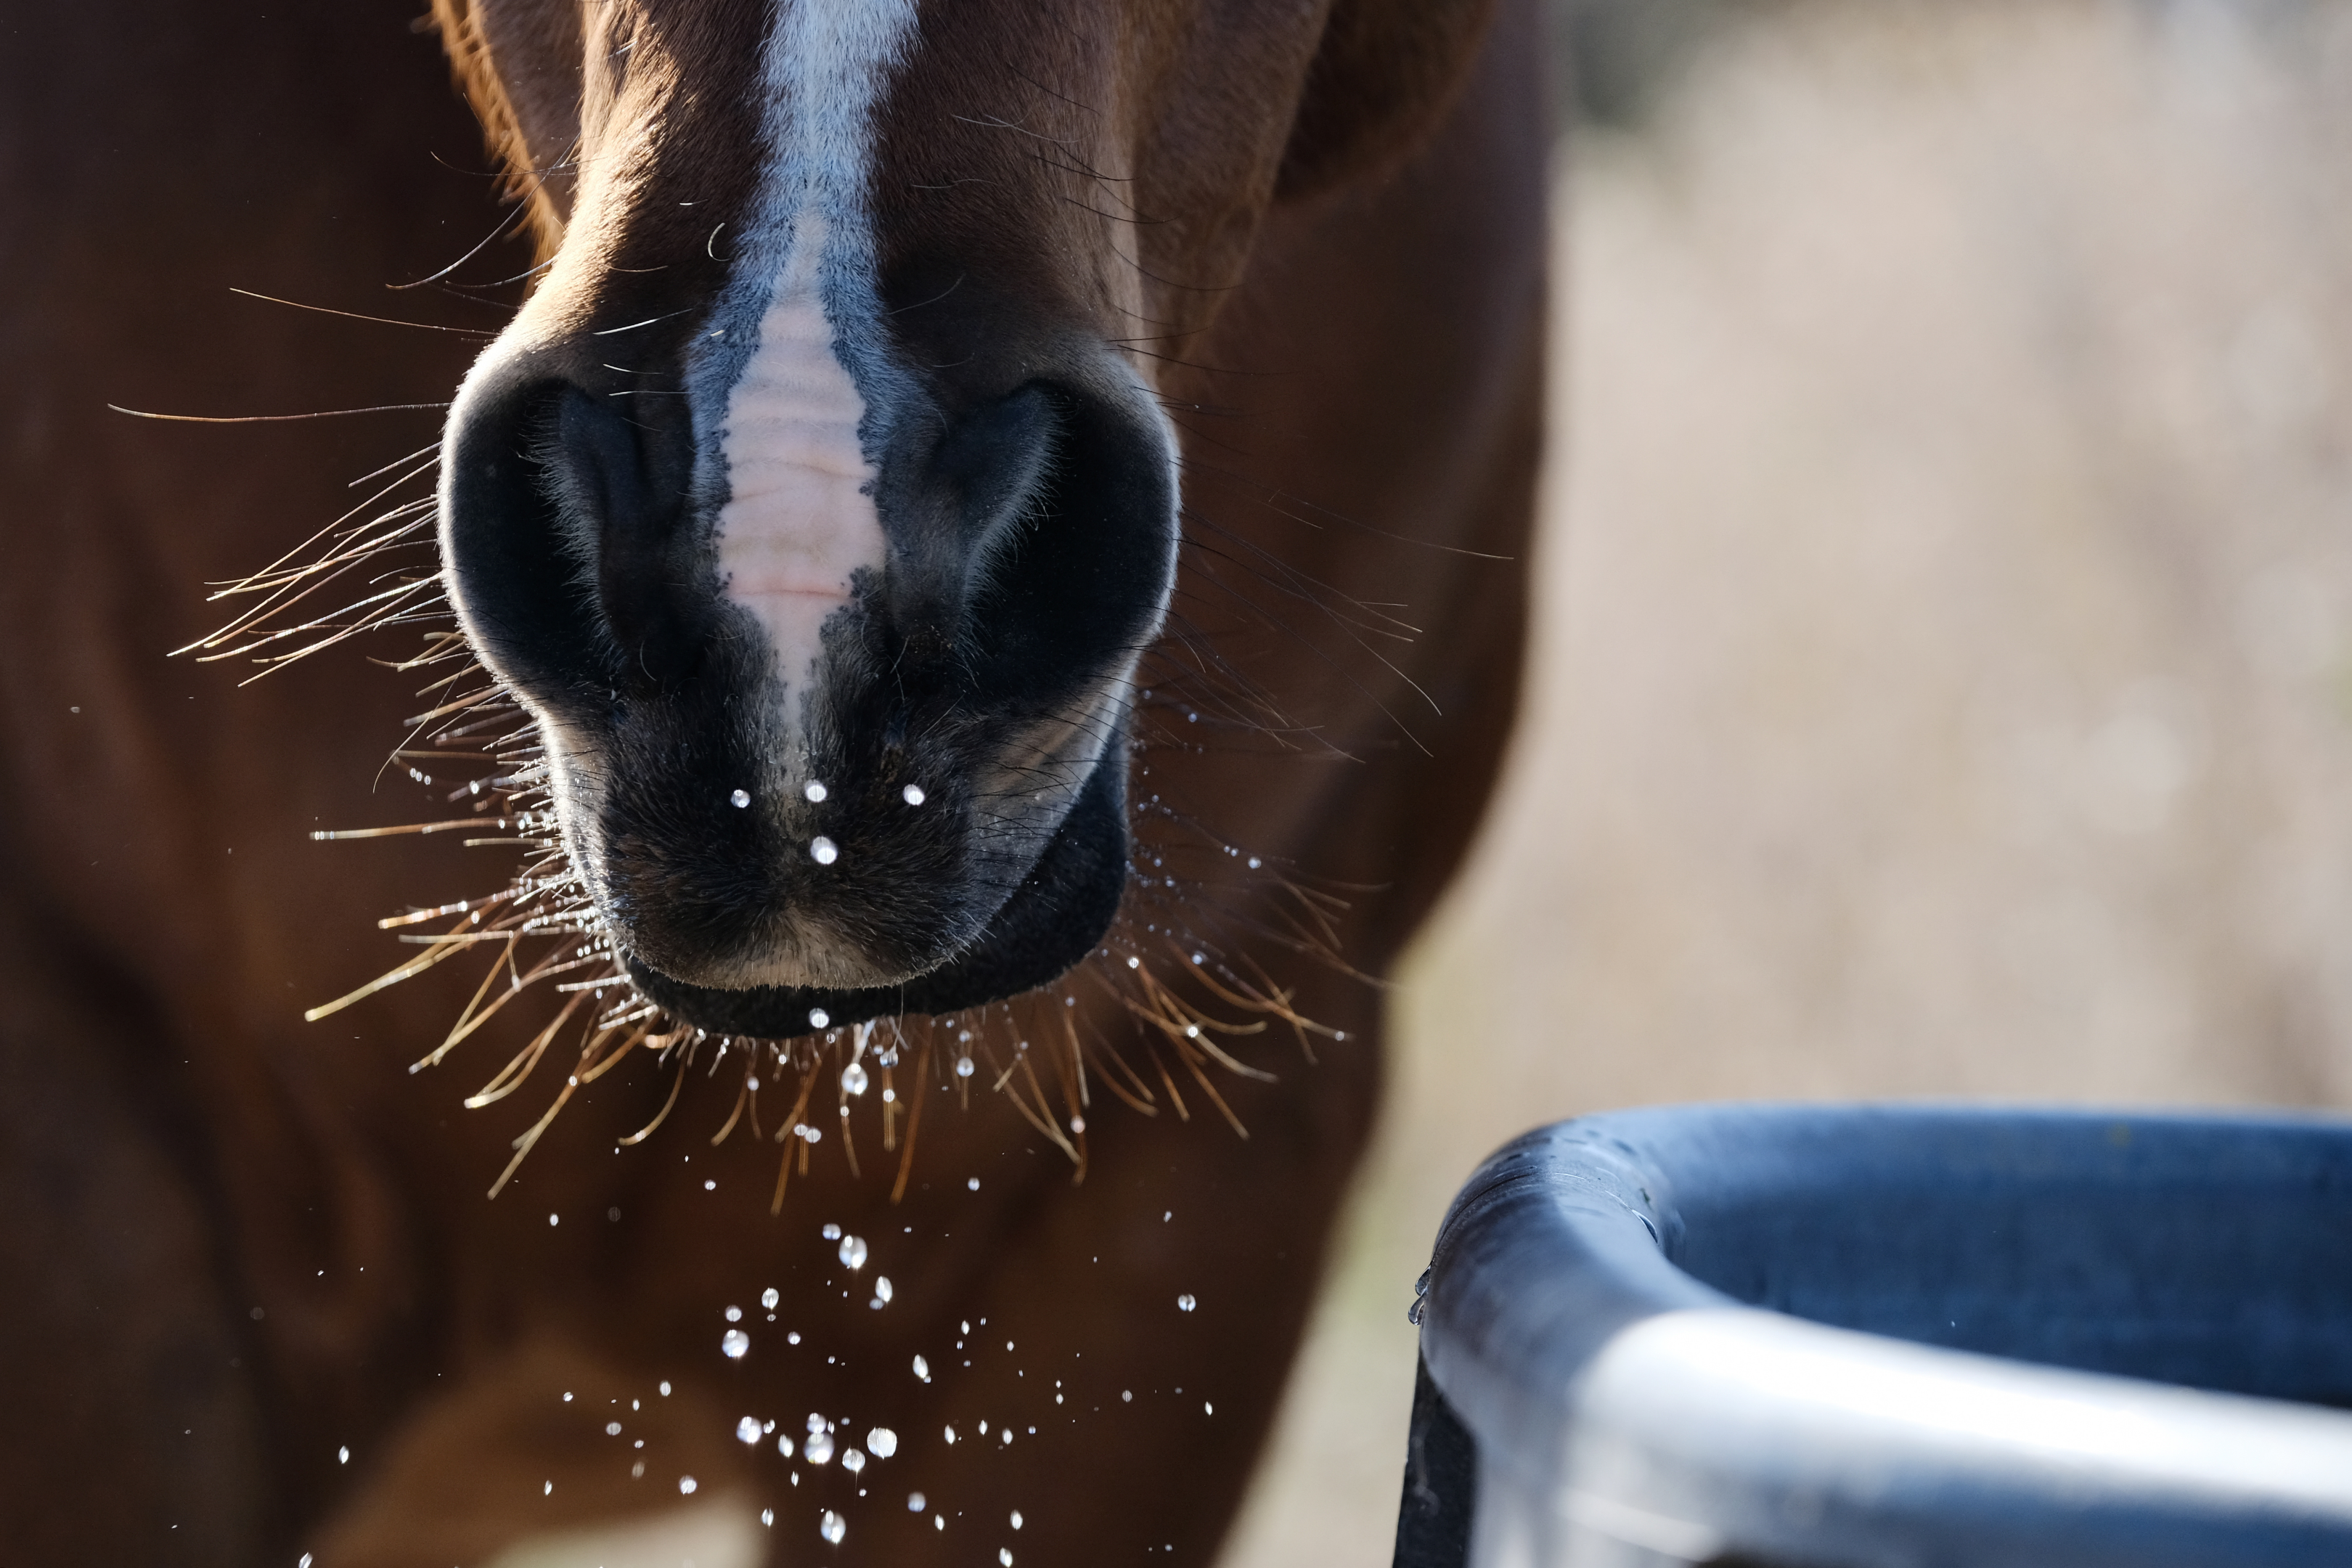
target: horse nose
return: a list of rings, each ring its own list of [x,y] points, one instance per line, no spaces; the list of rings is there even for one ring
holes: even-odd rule
[[[696,594],[698,565],[688,526],[692,445],[680,422],[624,404],[639,404],[523,364],[467,392],[452,415],[443,494],[442,538],[453,593],[495,668],[527,696],[560,710],[590,693],[672,685],[693,673],[708,633],[707,594]]]

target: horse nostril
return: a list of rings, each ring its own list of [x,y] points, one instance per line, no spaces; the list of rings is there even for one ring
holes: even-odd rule
[[[444,544],[456,597],[469,628],[501,675],[536,700],[570,706],[613,688],[667,685],[693,673],[705,643],[710,595],[703,592],[687,535],[686,444],[662,426],[634,420],[569,380],[521,376],[464,398],[450,432],[451,460],[444,495]]]
[[[890,464],[879,504],[886,519],[894,521],[891,612],[914,652],[941,657],[965,637],[975,601],[983,595],[1024,522],[1033,514],[1050,479],[1060,423],[1054,394],[1034,383],[964,416],[925,453],[908,453]]]
[[[681,528],[688,512],[684,464],[662,462],[660,430],[632,418],[573,384],[556,394],[539,454],[572,557],[592,575],[606,630],[621,654],[624,677],[633,673],[665,686],[689,676],[700,659],[709,596],[692,594],[698,574]]]

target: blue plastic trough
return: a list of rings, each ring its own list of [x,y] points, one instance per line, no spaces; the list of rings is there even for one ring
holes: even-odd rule
[[[1801,1568],[2156,1568],[2188,1563],[2352,1565],[2352,1123],[2283,1116],[2191,1116],[1926,1107],[1698,1106],[1600,1115],[1538,1131],[1502,1149],[1461,1190],[1439,1234],[1421,1310],[1422,1355],[1396,1557],[1400,1568],[1653,1568],[1704,1563]]]

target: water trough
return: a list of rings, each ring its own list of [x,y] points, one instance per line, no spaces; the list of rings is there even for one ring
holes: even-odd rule
[[[1421,1357],[1395,1561],[1401,1568],[1661,1568],[1698,1563],[1806,1568],[2162,1568],[2175,1564],[2352,1564],[2352,1122],[2282,1115],[2185,1115],[1951,1107],[1705,1105],[1601,1114],[1531,1131],[1492,1156],[1454,1198],[1417,1300]]]

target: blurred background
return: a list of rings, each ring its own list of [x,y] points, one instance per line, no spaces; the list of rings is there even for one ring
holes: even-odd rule
[[[1399,984],[1390,1104],[1267,1465],[1225,1568],[1388,1563],[1416,1348],[1403,1311],[1448,1197],[1485,1153],[1528,1125],[1606,1107],[1703,1098],[1912,1096],[2352,1107],[2352,0],[1562,0],[1552,459],[1534,578],[1539,626],[1517,752],[1476,859]]]

